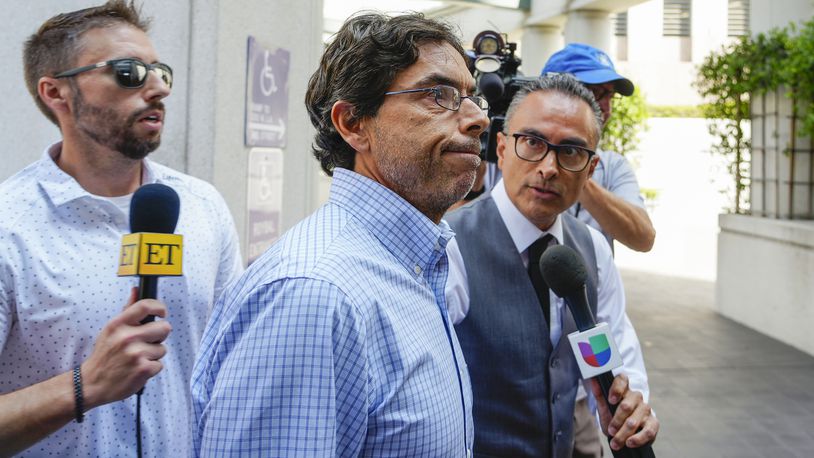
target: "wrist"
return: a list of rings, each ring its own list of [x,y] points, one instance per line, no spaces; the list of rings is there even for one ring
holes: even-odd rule
[[[86,362],[77,367],[80,367],[82,382],[83,405],[85,413],[86,412],[102,404],[99,398],[99,393],[93,372],[88,366],[90,365]]]

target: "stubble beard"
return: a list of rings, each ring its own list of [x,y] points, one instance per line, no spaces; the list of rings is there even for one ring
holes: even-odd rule
[[[112,150],[117,151],[127,158],[135,160],[141,160],[159,147],[161,139],[160,135],[153,138],[139,138],[135,131],[135,125],[145,112],[156,109],[163,109],[163,104],[159,102],[130,115],[122,122],[117,121],[122,117],[112,109],[91,105],[86,103],[79,88],[75,87],[74,115],[76,124],[79,130],[96,143]]]
[[[432,152],[419,153],[418,160],[412,160],[415,155],[411,152],[416,147],[402,140],[393,139],[392,135],[387,135],[376,127],[378,138],[385,141],[380,142],[381,149],[376,160],[378,169],[392,190],[409,202],[430,219],[439,220],[453,204],[461,199],[469,192],[476,178],[477,167],[465,174],[461,173],[453,177],[448,175],[453,171],[445,171],[446,175],[439,174],[437,169],[442,166],[441,161],[433,161]]]

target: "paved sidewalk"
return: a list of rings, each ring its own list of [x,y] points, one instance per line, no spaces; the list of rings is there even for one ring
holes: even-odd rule
[[[702,281],[669,277],[623,269],[628,306],[628,313],[636,328],[644,349],[651,389],[651,402],[661,421],[661,431],[653,448],[658,458],[689,457],[814,457],[814,358],[714,313],[714,283]]]

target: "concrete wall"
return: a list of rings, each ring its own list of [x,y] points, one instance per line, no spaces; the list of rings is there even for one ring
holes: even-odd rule
[[[719,221],[721,230],[718,243],[718,280],[716,290],[716,302],[719,313],[808,353],[814,356],[814,334],[811,329],[811,324],[814,320],[814,283],[811,278],[814,273],[814,221],[786,221],[750,216],[728,214],[721,216]]]
[[[322,0],[277,0],[273,4],[266,1],[187,0],[169,2],[143,1],[143,13],[153,18],[151,37],[161,59],[174,67],[175,77],[173,92],[166,101],[167,119],[161,148],[152,155],[153,159],[213,183],[225,197],[234,216],[245,252],[248,150],[243,144],[243,132],[246,80],[247,36],[254,35],[262,45],[273,49],[280,47],[290,50],[288,143],[285,147],[282,228],[286,229],[313,210],[322,198],[317,191],[319,179],[318,165],[309,152],[313,132],[306,114],[303,101],[308,78],[316,67],[322,47]],[[47,145],[60,138],[58,130],[41,115],[25,88],[21,63],[22,43],[45,20],[55,14],[95,5],[102,1],[72,0],[41,0],[13,10],[13,22],[0,30],[0,40],[7,45],[0,49],[0,58],[7,63],[5,72],[0,73],[0,87],[5,95],[3,121],[0,125],[0,135],[5,151],[0,166],[0,180],[3,180],[40,156]]]
[[[814,2],[811,0],[785,0],[781,1],[771,0],[751,0],[750,6],[751,10],[751,30],[754,34],[767,31],[778,26],[784,26],[791,22],[805,21],[811,18],[814,13]]]
[[[814,220],[791,220],[739,215],[721,215],[718,249],[718,279],[716,288],[716,308],[724,315],[806,352],[814,356],[814,335],[809,327],[814,317]],[[783,151],[790,142],[792,135],[789,122],[779,122],[774,117],[779,112],[781,119],[788,119],[789,104],[780,90],[765,97],[757,97],[753,105],[753,137],[752,173],[755,178],[768,178],[767,182],[754,184],[750,192],[755,212],[788,219],[789,213],[810,216],[811,200],[810,190],[803,186],[802,192],[796,192],[792,204],[788,203],[787,183],[775,183],[774,179],[788,180],[789,156]],[[769,0],[751,0],[752,33],[764,32],[774,27],[785,26],[791,21],[805,21],[812,17],[814,7],[810,0],[791,0],[780,2]],[[812,163],[796,164],[803,176],[795,175],[795,181],[811,182],[806,170]],[[759,147],[765,147],[766,154],[760,151]],[[761,117],[764,113],[767,117],[767,123]]]

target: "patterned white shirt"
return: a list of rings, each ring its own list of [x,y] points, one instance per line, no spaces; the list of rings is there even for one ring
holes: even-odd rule
[[[129,217],[116,202],[89,194],[74,179],[59,168],[53,159],[61,153],[61,142],[50,146],[41,159],[0,184],[0,395],[23,388],[70,370],[91,355],[96,335],[111,318],[120,313],[132,286],[137,286],[137,278],[116,276],[122,234],[129,233]],[[176,232],[184,236],[182,277],[166,277],[159,280],[159,299],[167,305],[172,331],[165,343],[168,349],[162,372],[148,382],[142,401],[142,438],[145,456],[187,456],[191,454],[191,408],[188,384],[194,359],[212,304],[226,284],[243,271],[235,227],[225,202],[211,185],[145,159],[143,183],[157,182],[170,186],[180,195],[181,209]],[[82,424],[72,422],[24,452],[19,456],[133,456],[135,452],[135,396],[88,411]]]

